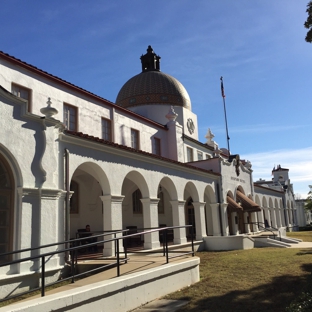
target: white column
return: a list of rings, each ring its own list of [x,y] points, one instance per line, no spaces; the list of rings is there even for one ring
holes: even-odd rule
[[[286,210],[286,219],[287,221],[286,226],[290,227],[291,226],[290,217],[290,211],[287,207]]]
[[[220,208],[221,212],[221,219],[223,231],[223,235],[225,236],[229,236],[230,235],[229,231],[229,227],[227,219],[227,209],[228,203],[222,203]]]
[[[261,211],[257,213],[258,219],[259,225],[260,223],[259,230],[261,231],[263,230],[264,224],[264,220],[263,209],[265,208],[261,208]]]
[[[208,204],[206,205],[210,205],[212,214],[213,234],[213,236],[221,236],[220,222],[219,215],[219,203],[214,203],[212,204]]]
[[[282,208],[281,209],[282,224],[285,228],[286,227],[288,223],[287,220],[288,216],[287,215],[287,211],[284,207]]]
[[[272,223],[271,226],[277,228],[276,213],[274,208],[270,208],[271,212],[272,219]]]
[[[239,220],[239,216],[237,212],[232,212],[230,215],[230,221],[232,225],[233,233],[233,235],[239,235],[239,230],[238,226]],[[231,235],[230,231],[229,234],[230,235]]]
[[[185,211],[184,204],[185,206],[185,201],[170,201],[172,207],[173,225],[174,226],[180,226],[185,225]],[[179,229],[174,229],[174,244],[183,244],[187,242],[186,233],[186,229],[184,228],[177,228]]]
[[[103,221],[104,231],[114,231],[122,229],[122,203],[124,196],[105,195],[100,197],[103,202]],[[113,241],[104,244],[103,253],[104,256],[115,256],[115,244]],[[123,253],[123,241],[119,239],[119,251]],[[103,238],[106,239],[114,238],[114,235],[108,235]],[[116,237],[122,236],[122,233],[116,235]]]
[[[257,226],[258,218],[258,213],[256,212],[252,212],[250,215],[250,220],[253,224],[252,223],[253,231],[253,232],[257,232],[258,230],[258,224]]]
[[[269,210],[267,207],[264,207],[265,215],[266,219],[268,222],[268,223],[270,227],[272,223],[271,222],[271,218]]]
[[[203,237],[208,236],[206,235],[205,218],[205,210],[204,212],[205,207],[205,203],[203,202],[193,202],[195,217],[196,235],[196,240],[202,240]]]
[[[144,228],[154,228],[159,227],[158,214],[158,204],[159,200],[158,198],[154,199],[144,198],[141,200],[143,207],[143,218]],[[160,247],[159,236],[159,232],[152,232],[154,233],[146,234],[144,236],[144,249],[151,249],[158,248]]]
[[[250,233],[250,225],[248,223],[248,213],[245,212],[243,216],[244,216],[244,223],[245,229],[245,233]]]
[[[20,236],[15,238],[16,240],[20,240],[19,245],[21,249],[40,246],[41,227],[38,226],[41,221],[41,214],[40,201],[38,189],[27,188],[19,189],[19,194],[22,195],[20,208],[19,213],[19,223],[18,225],[20,233]],[[38,270],[40,267],[40,260],[41,259],[27,262],[23,262],[17,265],[18,266],[13,265],[12,268],[20,270],[19,273],[28,272],[32,266],[32,270]],[[31,251],[22,253],[23,257],[31,257]],[[33,255],[35,252],[39,254],[39,250],[33,251]],[[20,258],[19,254],[17,257]]]
[[[275,208],[276,214],[276,220],[277,226],[278,228],[282,226],[281,217],[281,210],[279,208]]]

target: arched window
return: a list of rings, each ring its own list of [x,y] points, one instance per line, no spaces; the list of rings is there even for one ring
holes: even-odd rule
[[[142,214],[142,205],[141,198],[142,200],[142,195],[139,189],[138,189],[132,193],[132,197],[133,211],[134,214]]]
[[[0,156],[0,254],[8,252],[12,250],[12,246],[13,242],[12,240],[13,232],[13,176],[10,168],[8,164],[4,158]],[[9,258],[0,257],[0,261],[8,261]]]

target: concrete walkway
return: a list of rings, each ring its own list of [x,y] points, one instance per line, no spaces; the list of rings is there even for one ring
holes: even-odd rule
[[[122,276],[142,271],[156,267],[166,265],[166,258],[160,253],[156,253],[150,254],[144,253],[142,254],[136,254],[130,255],[130,259],[128,263],[120,265],[120,275]],[[117,268],[115,267],[93,275],[80,279],[72,283],[46,291],[46,296],[57,293],[81,287],[87,285],[114,278],[117,276]],[[170,259],[170,263],[176,263],[186,261],[190,259],[191,255],[179,257],[178,258]],[[110,263],[107,259],[103,260],[86,260],[80,263],[86,264],[91,263],[95,264],[98,263]],[[21,301],[26,301],[37,298],[41,297],[40,293],[27,299]]]
[[[291,244],[291,246],[287,248],[312,248],[312,242],[299,242],[296,244]]]
[[[161,298],[169,292],[177,291],[179,289],[195,282],[199,281],[199,259],[190,255],[186,255],[184,250],[180,257],[170,259],[167,265],[166,260],[162,253],[152,254],[132,254],[127,264],[121,265],[120,269],[121,277],[115,278],[117,274],[117,268],[115,267],[97,274],[82,279],[72,284],[65,285],[46,292],[46,296],[42,297],[38,295],[1,308],[0,311],[11,312],[16,311],[68,311],[73,308],[78,311],[84,311],[84,304],[93,305],[93,311],[103,311],[103,305],[109,311],[117,311],[121,312],[130,311],[168,311],[173,312],[188,303],[184,301],[168,300],[160,300],[155,298]],[[135,291],[137,288],[140,293],[144,294],[141,298],[137,298]],[[149,290],[155,288],[156,296]],[[84,262],[94,262],[94,260],[84,260]],[[103,259],[102,261],[107,263],[107,259]],[[144,288],[151,289],[146,291]],[[168,287],[162,287],[167,284]],[[108,286],[112,288],[107,289]]]

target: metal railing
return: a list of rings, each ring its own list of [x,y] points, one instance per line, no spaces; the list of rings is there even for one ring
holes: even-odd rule
[[[0,300],[1,302],[28,294],[40,290],[41,292],[41,296],[45,296],[45,288],[70,279],[73,284],[77,278],[87,274],[94,273],[100,270],[116,267],[117,272],[117,276],[120,276],[120,265],[123,263],[127,263],[130,258],[128,256],[128,249],[127,244],[124,244],[124,251],[120,251],[120,240],[124,241],[127,239],[140,235],[146,235],[155,232],[163,232],[163,254],[166,258],[166,263],[169,263],[169,259],[183,256],[191,254],[193,256],[195,255],[194,250],[194,238],[191,230],[191,246],[192,250],[189,252],[185,252],[169,256],[168,239],[168,231],[172,231],[179,228],[191,228],[193,225],[186,225],[184,226],[173,226],[150,229],[149,230],[128,235],[127,234],[129,230],[107,231],[97,235],[93,235],[92,238],[96,238],[97,240],[91,243],[83,244],[83,241],[87,241],[91,237],[81,237],[67,241],[53,243],[31,248],[27,248],[6,253],[0,254],[0,259],[4,257],[12,256],[16,258],[21,256],[21,253],[39,251],[39,254],[22,258],[12,260],[4,263],[0,263],[0,268],[2,267],[16,265],[24,262],[31,261],[35,262],[40,260],[40,266],[35,272],[40,273],[41,277],[41,286],[33,288],[29,290],[14,295],[10,295]],[[110,242],[114,243],[115,249],[115,261],[81,273],[77,273],[78,256],[78,251],[85,248],[89,248],[96,245],[104,245]],[[66,263],[70,268],[70,274],[66,277],[52,283],[46,284],[45,281],[47,271],[46,268],[46,264],[53,256],[65,254],[68,252],[70,256],[69,261],[65,261],[64,268],[66,267]],[[65,245],[70,244],[70,248],[62,248],[59,250],[41,253],[40,250],[51,247]],[[114,236],[113,238],[105,239],[107,235]],[[98,240],[101,237],[102,239]]]
[[[293,225],[291,226],[286,226],[286,231],[289,232],[290,232],[290,229],[295,229],[295,231],[298,231],[299,229],[299,225]]]
[[[281,235],[280,231],[276,228],[271,226],[266,226],[264,222],[251,222],[246,224],[253,224],[257,226],[259,230],[263,231],[264,232],[271,232],[274,240],[275,238],[276,240],[276,236],[275,232],[277,232],[280,234],[278,235],[280,242],[281,240]]]

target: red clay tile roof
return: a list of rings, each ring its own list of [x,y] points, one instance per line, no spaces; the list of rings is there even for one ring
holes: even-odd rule
[[[65,130],[64,133],[70,135],[78,137],[82,139],[84,139],[102,144],[108,145],[112,147],[125,150],[129,152],[136,153],[149,157],[172,163],[195,170],[199,171],[204,172],[218,176],[221,174],[217,173],[216,173],[211,170],[207,170],[196,167],[193,166],[186,163],[182,163],[171,159],[160,156],[140,150],[137,150],[133,148],[123,145],[122,145],[96,137],[85,134],[81,132],[69,131],[71,130]]]
[[[166,126],[160,124],[154,121],[140,115],[125,108],[119,106],[110,101],[95,94],[77,86],[69,82],[51,74],[36,67],[27,63],[8,54],[0,51],[0,56],[4,59],[21,67],[36,73],[44,77],[66,86],[69,88],[89,96],[101,102],[100,105],[106,105],[113,106],[114,108],[136,117],[149,123],[157,126],[162,128],[166,128]]]

